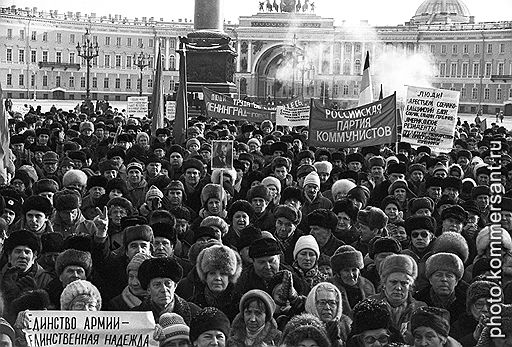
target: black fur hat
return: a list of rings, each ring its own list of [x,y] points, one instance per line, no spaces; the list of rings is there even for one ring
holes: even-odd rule
[[[169,278],[177,284],[181,278],[183,274],[183,270],[181,266],[174,258],[168,257],[163,257],[161,258],[153,258],[146,260],[140,265],[138,273],[138,278],[143,289],[146,290],[151,280],[155,278]]]

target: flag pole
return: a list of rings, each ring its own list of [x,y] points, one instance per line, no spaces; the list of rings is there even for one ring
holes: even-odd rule
[[[176,101],[176,113],[173,131],[174,140],[176,144],[183,144],[186,138],[188,123],[188,111],[187,88],[187,81],[186,44],[187,42],[185,37],[180,37],[180,48],[177,52],[180,54],[179,77],[179,84],[178,93]]]

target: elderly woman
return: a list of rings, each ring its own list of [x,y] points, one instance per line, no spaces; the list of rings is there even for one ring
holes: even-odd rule
[[[308,291],[318,283],[327,281],[327,276],[320,272],[318,268],[318,262],[320,254],[318,243],[312,235],[300,236],[295,245],[293,254],[294,256],[294,260],[292,267],[296,275],[307,283],[308,287]]]
[[[500,332],[504,337],[491,337],[491,332],[495,327],[492,325],[483,323],[478,325],[477,329],[477,333],[479,333],[479,338],[476,347],[498,347],[509,346],[512,338],[512,305],[501,304],[500,316],[501,320]],[[496,331],[493,333],[496,334]]]
[[[241,299],[239,306],[240,313],[234,318],[227,344],[228,347],[244,347],[248,346],[257,347],[272,346],[277,345],[281,337],[281,332],[277,329],[277,324],[273,317],[276,307],[275,303],[269,294],[261,290],[253,289],[244,294]]]
[[[102,302],[101,296],[97,288],[91,283],[85,280],[75,280],[67,285],[62,292],[60,300],[61,306],[61,310],[80,311],[97,311],[101,310]]]
[[[364,266],[362,253],[349,245],[345,245],[338,248],[335,253],[331,258],[331,263],[334,275],[329,281],[335,285],[342,294],[343,302],[343,311],[347,316],[352,317],[352,310],[355,305],[367,297],[375,294],[375,288],[369,280],[361,276],[360,272]]]
[[[199,213],[199,217],[201,220],[209,216],[218,216],[222,218],[227,218],[226,204],[227,206],[227,197],[226,193],[224,189],[221,185],[215,184],[208,184],[202,189],[201,196],[201,201],[202,207]]]
[[[372,296],[370,298],[384,302],[388,309],[391,319],[391,327],[396,330],[403,336],[407,330],[407,324],[414,310],[427,304],[416,300],[412,297],[413,285],[418,273],[417,265],[414,259],[410,256],[402,254],[393,254],[385,258],[382,262],[380,268],[381,285],[382,289],[379,293]]]
[[[223,243],[228,246],[234,247],[240,251],[241,249],[239,244],[240,240],[240,234],[241,230],[247,227],[251,222],[254,217],[255,212],[253,207],[248,201],[244,200],[238,200],[233,203],[229,209],[227,219],[230,225],[227,234],[223,236]]]
[[[411,318],[410,327],[414,347],[422,347],[426,346],[433,347],[460,347],[461,345],[451,337],[449,337],[450,325],[447,318],[449,314],[446,310],[433,307],[421,307],[414,311]]]
[[[207,307],[202,309],[199,313],[194,316],[190,323],[190,334],[189,332],[190,340],[194,347],[208,347],[212,346],[221,347],[226,347],[227,336],[228,336],[230,329],[230,324],[229,320],[223,312],[213,307]]]
[[[199,254],[196,261],[196,268],[198,276],[204,287],[196,291],[195,296],[190,300],[200,307],[216,307],[225,313],[230,320],[234,318],[238,311],[232,297],[233,288],[241,273],[242,265],[241,259],[237,252],[226,246],[220,245],[216,245],[203,249]]]
[[[329,338],[333,346],[342,346],[347,339],[350,329],[351,319],[347,316],[343,314],[341,293],[334,284],[326,282],[322,282],[313,287],[306,298],[305,308],[306,312],[318,317],[324,324]]]
[[[327,347],[332,346],[330,342],[322,322],[319,318],[308,313],[303,313],[294,316],[286,325],[283,329],[280,346],[289,347],[295,346],[308,347],[318,346],[319,347]]]

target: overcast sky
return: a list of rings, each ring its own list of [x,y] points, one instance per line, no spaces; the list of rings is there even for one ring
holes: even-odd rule
[[[36,7],[40,10],[57,10],[61,13],[69,11],[87,13],[95,13],[99,16],[111,14],[119,14],[125,17],[132,18],[145,16],[154,17],[158,21],[162,16],[166,21],[181,18],[193,19],[194,9],[194,0],[146,0],[142,1],[128,0],[10,0],[0,0],[2,7],[14,5],[21,7]],[[353,1],[331,0],[309,0],[315,2],[316,14],[325,17],[334,18],[338,25],[343,20],[367,20],[373,25],[393,25],[402,24],[412,17],[423,0],[365,0]],[[487,21],[512,20],[512,0],[463,0],[478,22]],[[237,22],[239,16],[246,16],[256,14],[259,8],[259,0],[224,0],[224,15],[226,20]]]

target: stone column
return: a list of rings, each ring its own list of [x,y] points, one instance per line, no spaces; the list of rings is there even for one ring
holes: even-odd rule
[[[170,50],[170,38],[168,37],[166,38],[165,39],[165,63],[164,68],[165,70],[169,70],[170,66],[170,53],[169,48]]]
[[[351,49],[352,47],[350,62],[350,74],[353,75],[354,75],[355,56],[355,42],[352,42],[352,44]]]
[[[241,44],[240,40],[237,40],[237,55],[238,53],[237,61],[237,65],[236,72],[240,72],[241,68]]]
[[[194,30],[210,30],[223,32],[223,0],[195,0],[194,19]]]
[[[252,73],[252,41],[249,40],[248,42],[247,61],[247,72]]]
[[[331,46],[330,55],[330,74],[333,74],[334,72],[334,40],[333,41]]]

